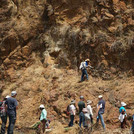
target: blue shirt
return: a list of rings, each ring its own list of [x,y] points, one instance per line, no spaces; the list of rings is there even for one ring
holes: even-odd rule
[[[18,104],[17,100],[15,98],[11,97],[10,97],[6,100],[5,104],[7,105],[7,112],[9,115],[13,115],[16,116],[16,108]]]
[[[121,108],[120,106],[119,112],[122,113],[123,109],[126,113],[126,109],[122,106]]]
[[[40,116],[40,121],[44,120],[45,119],[46,121],[47,117],[47,111],[44,109],[43,109]]]
[[[98,103],[98,106],[100,106],[99,113],[99,114],[103,114],[105,110],[105,102],[102,98]]]

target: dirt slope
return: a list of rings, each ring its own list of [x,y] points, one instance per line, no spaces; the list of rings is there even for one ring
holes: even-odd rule
[[[82,95],[85,97],[85,101],[89,99],[93,100],[94,114],[96,110],[97,98],[98,94],[103,94],[106,101],[106,112],[104,116],[108,129],[107,133],[124,133],[117,128],[119,127],[118,118],[118,109],[121,101],[125,101],[127,104],[127,111],[128,115],[132,115],[134,112],[134,57],[134,2],[131,0],[126,1],[124,0],[58,0],[54,1],[50,0],[1,0],[0,3],[0,79],[0,92],[2,97],[8,94],[13,90],[17,90],[18,94],[17,99],[19,102],[18,119],[16,125],[20,128],[29,127],[38,120],[39,114],[38,108],[41,103],[45,105],[48,112],[48,117],[52,120],[55,127],[53,133],[65,133],[64,127],[68,122],[65,112],[67,106],[73,98],[78,102],[79,100],[79,96]],[[77,83],[80,79],[80,70],[78,73],[78,68],[81,61],[86,58],[89,58],[94,69],[87,72],[90,74],[90,80],[82,83]],[[66,132],[67,133],[78,133],[77,125],[75,128]],[[93,133],[100,133],[96,131]],[[61,128],[59,131],[59,125]]]

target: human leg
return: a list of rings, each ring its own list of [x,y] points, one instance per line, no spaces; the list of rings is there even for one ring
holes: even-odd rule
[[[5,130],[7,121],[7,115],[1,117],[2,122],[1,129],[1,134],[5,134]]]
[[[82,119],[81,112],[79,115],[79,125],[81,128]]]
[[[13,131],[16,119],[15,115],[9,115],[9,123],[8,130],[8,134],[13,134]]]
[[[74,116],[75,115],[71,115],[71,126],[73,126]]]
[[[93,123],[93,118],[91,114],[90,113],[90,119],[92,125]]]
[[[73,126],[74,116],[75,115],[70,115],[70,120],[69,127]]]
[[[44,133],[45,132],[46,120],[43,120],[41,121],[42,125],[42,132]]]
[[[84,73],[86,75],[87,81],[89,79],[88,76],[87,70],[85,68]]]
[[[82,70],[81,81],[85,80],[84,79],[84,70]]]
[[[105,125],[104,120],[102,114],[99,114],[99,119],[100,117],[101,123],[102,124],[104,131],[105,129]]]

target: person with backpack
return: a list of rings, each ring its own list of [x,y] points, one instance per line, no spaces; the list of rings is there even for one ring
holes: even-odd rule
[[[72,100],[70,105],[69,108],[70,117],[70,121],[68,126],[71,127],[73,126],[73,123],[76,112],[76,108],[74,104],[75,104],[75,100]]]
[[[43,132],[44,134],[46,125],[47,119],[47,110],[46,112],[45,107],[42,103],[39,108],[40,108],[41,112],[40,118],[42,130],[42,134]]]
[[[85,125],[85,121],[84,114],[82,110],[83,110],[84,107],[85,109],[84,97],[82,96],[80,96],[80,101],[78,102],[79,112],[79,125],[81,128],[81,123],[83,123],[83,128]]]
[[[103,116],[105,109],[105,101],[103,100],[103,96],[101,95],[98,96],[99,101],[97,105],[97,125],[100,119],[101,121],[101,123],[103,127],[103,128],[105,132],[105,125],[104,121]]]
[[[88,67],[93,68],[93,67],[89,65],[90,61],[91,60],[87,59],[83,62],[81,62],[80,67],[79,67],[82,73],[81,78],[81,82],[84,81],[84,75],[86,75],[87,81],[89,79],[88,76],[87,69],[86,68]]]
[[[131,134],[134,134],[134,115],[133,115],[131,120],[132,122],[132,126],[130,132],[131,130]]]
[[[90,117],[91,124],[93,124],[93,114],[91,105],[92,101],[88,100],[87,101],[87,107],[88,113]]]
[[[119,119],[121,123],[121,128],[125,128],[126,122],[126,118],[127,116],[125,107],[127,104],[125,102],[121,102],[121,106],[119,110],[120,116],[119,114]]]
[[[7,117],[6,104],[5,103],[6,101],[10,96],[7,95],[4,99],[4,100],[0,102],[0,116],[2,121],[1,130],[1,134],[5,134],[5,130],[7,121]]]
[[[12,91],[11,93],[11,97],[7,98],[6,102],[5,102],[7,109],[7,114],[9,118],[9,123],[8,127],[7,134],[13,134],[13,131],[16,120],[16,111],[18,107],[18,103],[16,99],[17,93],[16,91]]]

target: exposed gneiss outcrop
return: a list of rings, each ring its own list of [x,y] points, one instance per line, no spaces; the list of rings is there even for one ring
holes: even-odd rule
[[[1,0],[0,3],[0,80],[0,91],[2,96],[9,94],[12,89],[17,90],[20,107],[18,117],[18,126],[24,127],[25,125],[29,126],[39,119],[37,117],[38,114],[37,109],[40,103],[45,103],[48,111],[51,111],[49,115],[53,115],[52,120],[57,119],[62,122],[66,123],[64,111],[70,100],[74,98],[78,101],[79,95],[83,94],[85,98],[95,100],[93,105],[95,108],[97,101],[96,96],[103,93],[107,102],[107,107],[111,109],[111,111],[107,110],[105,116],[108,126],[115,123],[114,127],[117,127],[116,123],[110,117],[118,118],[118,106],[117,102],[124,101],[128,102],[128,113],[134,112],[133,109],[134,102],[133,98],[134,92],[133,76],[134,72],[134,4],[133,0],[65,0]],[[89,82],[79,83],[78,84],[79,78],[78,68],[81,61],[86,58],[90,58],[92,65],[95,69],[89,71],[92,77]]]

